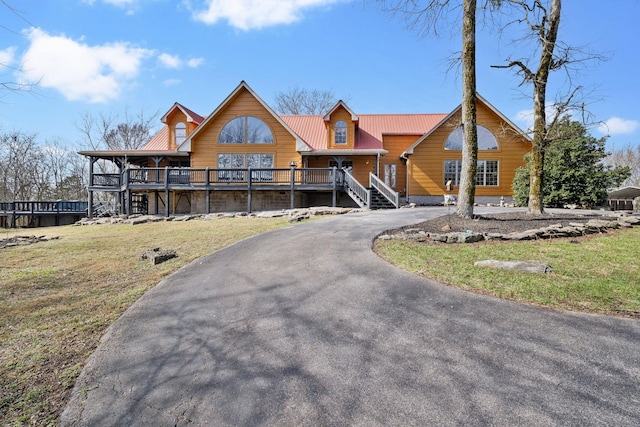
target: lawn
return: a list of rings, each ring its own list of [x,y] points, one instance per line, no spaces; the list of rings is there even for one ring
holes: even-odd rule
[[[470,244],[433,244],[399,240],[377,241],[374,249],[381,257],[402,268],[428,278],[466,290],[517,301],[536,304],[556,309],[583,311],[640,318],[640,226],[632,229],[614,231],[596,237],[515,242],[489,242]],[[515,271],[474,267],[474,262],[489,259],[508,261],[521,261],[532,260],[550,265],[553,271],[549,274],[528,273]]]
[[[0,249],[0,425],[55,425],[86,359],[95,349],[106,328],[148,289],[172,272],[198,258],[239,240],[288,225],[286,219],[235,218],[210,221],[166,222],[137,225],[66,226],[25,230],[0,230],[0,239],[24,234],[56,235],[59,239],[27,246]],[[139,259],[139,254],[157,247],[177,250],[178,257],[157,266]]]

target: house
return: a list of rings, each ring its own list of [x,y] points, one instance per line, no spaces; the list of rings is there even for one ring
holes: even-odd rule
[[[162,118],[163,128],[140,150],[81,151],[90,161],[89,203],[93,206],[94,192],[112,192],[117,194],[121,212],[166,214],[269,210],[317,205],[360,206],[368,208],[397,207],[404,203],[441,204],[447,191],[444,183],[451,181],[456,194],[460,173],[462,139],[460,107],[448,114],[357,114],[342,100],[323,115],[278,115],[243,80],[208,117],[201,116],[176,102]],[[524,164],[523,155],[532,148],[530,139],[487,101],[478,95],[477,111],[479,154],[476,198],[481,203],[512,199],[511,184],[516,168]],[[118,166],[119,173],[100,174],[93,167],[99,159],[109,160]]]

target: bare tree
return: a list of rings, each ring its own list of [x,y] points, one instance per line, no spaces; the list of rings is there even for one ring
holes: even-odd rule
[[[463,78],[461,114],[462,113],[463,136],[462,158],[460,182],[456,211],[458,215],[464,218],[472,218],[475,197],[478,151],[476,109],[476,0],[464,0],[463,8],[462,39],[462,74]]]
[[[424,2],[413,0],[379,0],[385,10],[402,16],[411,28],[417,30],[419,34],[424,35],[431,33],[438,35],[438,25],[443,25],[451,12],[462,7],[462,19],[461,28],[462,48],[460,59],[462,70],[462,118],[463,136],[462,161],[456,212],[460,217],[471,218],[473,214],[476,187],[477,159],[478,154],[476,108],[476,18],[477,0],[429,0]],[[490,0],[487,4],[495,2]]]
[[[123,120],[118,115],[108,114],[110,115],[101,114],[96,117],[86,112],[82,117],[80,123],[76,124],[76,128],[82,133],[83,145],[92,150],[132,150],[139,149],[147,143],[151,138],[154,125],[158,117],[157,112],[145,117],[145,113],[142,109],[137,115],[131,115],[127,109],[125,111]]]
[[[7,80],[0,81],[0,97],[4,96],[6,93],[13,92],[31,91],[37,84],[37,82],[31,82]],[[24,17],[24,13],[20,11],[11,5],[5,0],[0,0],[0,5],[4,6],[10,13],[16,16],[31,27],[39,28],[33,24]],[[19,74],[24,71],[22,67],[15,67],[8,63],[0,62],[0,69],[4,69],[10,72]],[[0,27],[9,32],[20,35],[20,32],[16,30],[12,30],[4,26],[0,26]]]
[[[640,145],[633,146],[630,144],[620,149],[613,149],[604,162],[607,166],[614,167],[629,167],[630,175],[621,185],[624,186],[633,186],[640,187]]]
[[[287,114],[298,115],[307,114],[311,115],[327,113],[329,109],[335,105],[338,101],[332,91],[326,90],[322,91],[314,89],[310,90],[302,88],[296,87],[284,92],[280,92],[275,96],[276,110],[279,114]]]
[[[13,132],[0,135],[0,200],[30,200],[34,193],[35,183],[34,175],[32,172],[34,167],[38,162],[39,151],[36,146],[36,138],[35,134],[24,134],[20,132]]]
[[[562,0],[499,0],[509,14],[511,20],[514,15],[510,12],[515,9],[515,15],[521,17],[511,22],[503,28],[519,25],[525,25],[525,35],[520,41],[534,43],[521,51],[529,52],[529,55],[518,59],[507,58],[506,64],[493,67],[514,69],[522,79],[522,85],[531,85],[533,90],[533,136],[530,175],[530,188],[527,213],[539,215],[544,213],[544,188],[543,184],[544,174],[544,157],[546,147],[554,141],[562,139],[565,135],[558,135],[556,129],[562,128],[555,125],[572,110],[580,111],[585,122],[585,103],[578,95],[582,89],[570,80],[576,66],[595,60],[604,60],[602,55],[591,53],[563,43],[558,37],[561,18],[561,8]],[[553,103],[547,102],[547,91],[551,73],[563,69],[567,74],[569,81],[557,95]],[[547,111],[552,111],[550,118]]]
[[[142,111],[135,115],[130,114],[126,109],[123,119],[113,114],[106,115],[104,114],[94,115],[87,113],[82,115],[80,121],[75,124],[81,135],[80,146],[84,149],[95,151],[106,150],[133,150],[142,148],[153,136],[153,127],[159,115],[158,111],[148,116]],[[116,169],[113,163],[104,161],[95,162],[99,173],[113,173]]]

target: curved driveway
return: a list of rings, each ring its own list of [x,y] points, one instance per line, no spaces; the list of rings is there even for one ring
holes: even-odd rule
[[[251,238],[192,263],[161,282],[128,310],[109,330],[81,374],[62,419],[63,425],[154,425],[326,426],[525,425],[638,425],[640,418],[640,321],[552,311],[464,292],[423,279],[382,262],[370,249],[372,238],[386,229],[447,213],[443,207],[346,215],[302,224]]]

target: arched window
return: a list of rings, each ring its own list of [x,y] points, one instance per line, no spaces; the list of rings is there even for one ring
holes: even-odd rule
[[[478,142],[478,150],[498,150],[498,144],[494,135],[486,128],[482,126],[477,126]],[[463,142],[463,130],[462,126],[459,126],[449,135],[445,143],[444,148],[446,150],[462,150]]]
[[[176,145],[179,145],[183,143],[186,138],[186,124],[182,122],[178,122],[175,126],[174,128],[175,134],[175,141]]]
[[[347,126],[345,122],[343,121],[338,121],[335,125],[335,138],[334,143],[337,145],[343,145],[347,143]]]
[[[219,136],[218,143],[223,144],[272,144],[274,141],[273,135],[267,124],[258,118],[251,116],[242,116],[230,120],[222,129]]]

